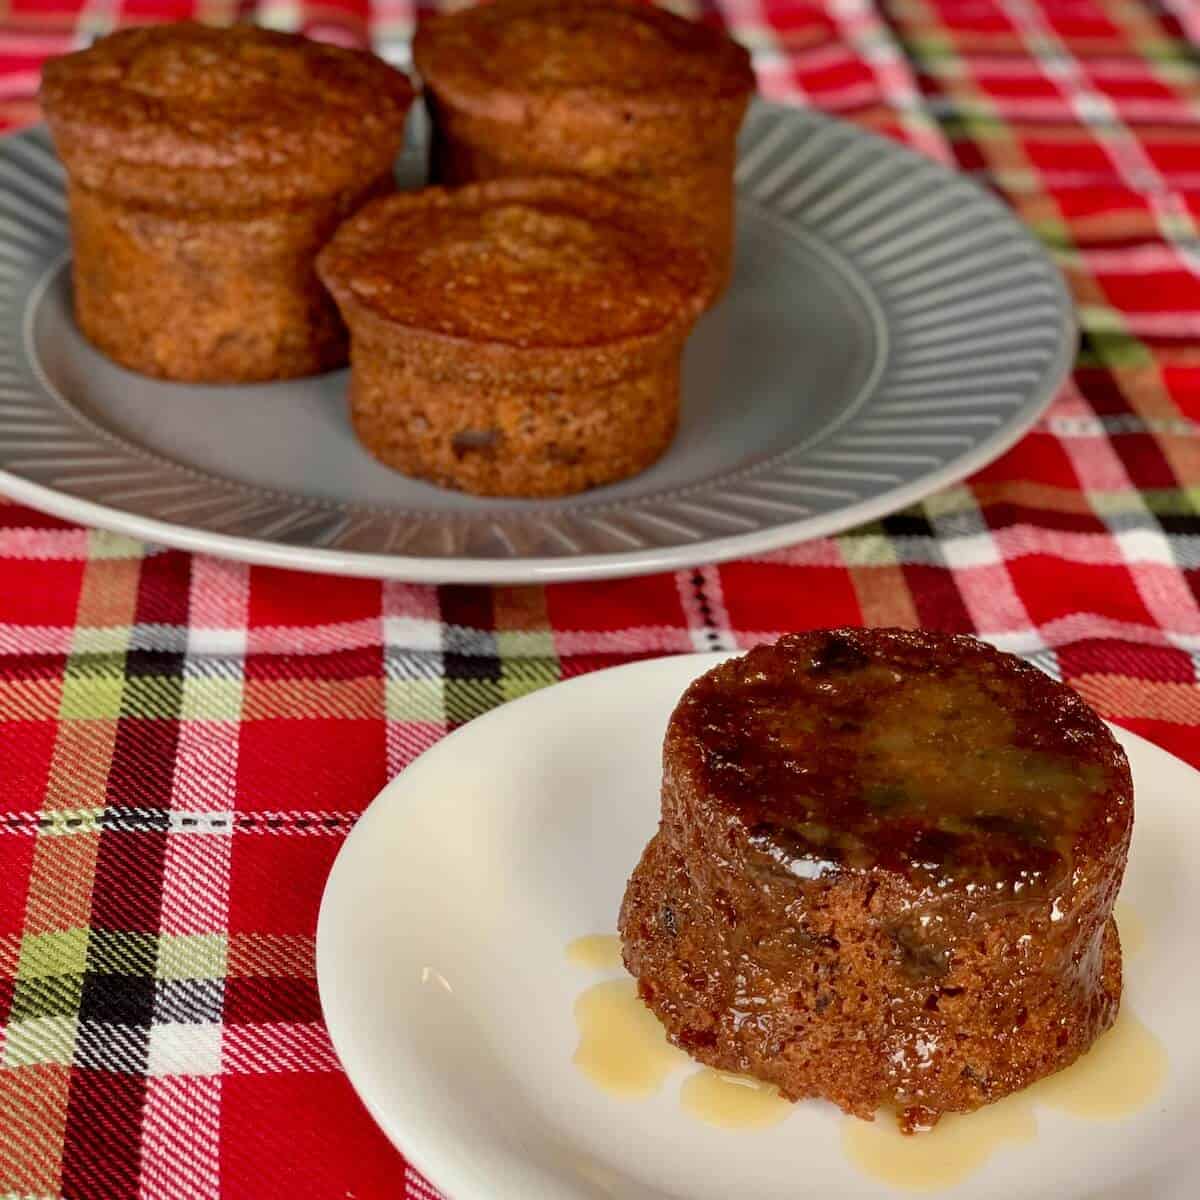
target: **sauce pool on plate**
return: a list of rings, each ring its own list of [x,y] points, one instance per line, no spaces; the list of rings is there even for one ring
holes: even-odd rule
[[[1140,1111],[1160,1092],[1167,1073],[1167,1056],[1161,1042],[1131,1013],[1123,1010],[1112,1028],[1100,1036],[1088,1052],[1069,1067],[1019,1092],[969,1114],[946,1114],[931,1131],[910,1136],[901,1134],[891,1114],[883,1113],[874,1123],[847,1117],[842,1127],[842,1146],[849,1161],[867,1174],[904,1190],[931,1191],[960,1182],[1006,1145],[1032,1142],[1037,1134],[1036,1108],[1047,1108],[1094,1121],[1117,1120]]]
[[[777,1087],[749,1077],[705,1068],[685,1078],[680,1090],[680,1100],[683,1110],[703,1122],[723,1129],[758,1129],[778,1124],[789,1115],[794,1105],[780,1095]]]
[[[604,1090],[618,1096],[633,1098],[649,1096],[658,1090],[673,1068],[687,1062],[687,1056],[668,1042],[657,1019],[643,1004],[631,979],[617,978],[599,983],[586,990],[576,999],[575,1014],[580,1036],[574,1062],[592,1082]]]
[[[871,1123],[847,1116],[842,1127],[842,1148],[849,1162],[866,1174],[906,1191],[932,1191],[953,1185],[977,1170],[997,1151],[1034,1141],[1038,1132],[1036,1108],[1056,1110],[1077,1118],[1104,1122],[1130,1116],[1148,1105],[1162,1089],[1168,1070],[1167,1055],[1161,1041],[1126,1007],[1115,1022],[1076,1063],[1007,1098],[968,1114],[947,1114],[928,1133],[902,1135],[891,1112]],[[598,1088],[623,1099],[645,1099],[658,1091],[675,1069],[692,1063],[686,1054],[668,1042],[663,1027],[638,997],[634,981],[623,974],[597,983],[579,995],[574,1010],[580,1037],[574,1063]],[[796,1108],[771,1085],[745,1076],[703,1068],[684,1078],[679,1095],[682,1111],[709,1125],[732,1132],[767,1129],[787,1119]],[[570,963],[603,973],[622,970],[619,939],[609,935],[591,935],[571,941],[566,952]],[[1146,925],[1131,906],[1122,903],[1117,912],[1127,958],[1139,953],[1146,939]]]
[[[568,959],[574,964],[585,968],[597,970],[618,970],[622,968],[622,961],[620,941],[617,936],[597,934],[579,937],[569,944],[566,951]]]

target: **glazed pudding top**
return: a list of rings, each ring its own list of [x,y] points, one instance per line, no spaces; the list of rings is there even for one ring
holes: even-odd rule
[[[1105,853],[1126,838],[1132,818],[1132,790],[1126,758],[1105,726],[1077,694],[1029,665],[969,637],[911,631],[846,629],[794,635],[718,667],[689,687],[673,716],[668,734],[668,766],[710,818],[735,827],[754,850],[795,875],[809,878],[834,869],[884,869],[904,873],[926,887],[1002,888],[1010,893],[1062,881],[1082,855]]]

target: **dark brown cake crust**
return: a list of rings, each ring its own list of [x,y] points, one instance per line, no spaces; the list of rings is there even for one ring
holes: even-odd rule
[[[736,135],[755,84],[747,52],[721,32],[633,0],[502,0],[476,8],[423,20],[414,41],[414,61],[423,78],[435,128],[432,170],[435,180],[451,185],[491,178],[566,173],[590,176],[672,208],[701,233],[717,262],[721,289],[730,272],[733,234],[733,171]]]
[[[663,822],[630,880],[620,919],[626,964],[672,1039],[703,1062],[771,1080],[791,1099],[820,1095],[867,1119],[882,1105],[896,1105],[906,1130],[930,1125],[946,1111],[970,1111],[1073,1062],[1116,1017],[1121,987],[1120,947],[1111,911],[1124,869],[1133,816],[1131,780],[1122,750],[1078,695],[1022,662],[970,638],[894,630],[840,630],[789,636],[711,671],[690,687],[672,717],[664,747]]]
[[[248,25],[217,29],[190,21],[122,30],[99,40],[89,49],[52,60],[44,68],[40,98],[58,150],[78,184],[132,201],[182,208],[246,208],[270,201],[303,200],[360,188],[392,163],[414,91],[406,76],[374,56]]]
[[[115,361],[146,374],[187,381],[247,381],[305,375],[345,363],[348,338],[335,308],[314,274],[313,257],[339,223],[366,199],[392,187],[391,171],[413,93],[407,78],[373,56],[245,26],[219,30],[189,22],[121,31],[45,67],[41,98],[58,152],[68,170],[76,312],[83,333]]]
[[[679,360],[685,337],[713,291],[713,266],[702,248],[672,230],[662,211],[575,179],[488,182],[452,191],[435,189],[378,200],[345,225],[318,258],[318,269],[352,332],[352,416],[358,437],[382,461],[411,475],[482,494],[541,496],[573,492],[632,474],[653,462],[671,441],[677,417]]]

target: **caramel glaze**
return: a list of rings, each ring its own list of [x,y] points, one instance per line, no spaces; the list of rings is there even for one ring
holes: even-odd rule
[[[848,629],[790,636],[716,668],[690,687],[671,718],[664,749],[662,824],[629,885],[620,920],[627,964],[673,1039],[705,1063],[774,1081],[789,1098],[824,1095],[858,1116],[894,1104],[906,1131],[931,1126],[942,1112],[974,1109],[1070,1063],[1115,1019],[1120,993],[1120,949],[1110,912],[1120,883],[1132,825],[1132,789],[1124,752],[1079,696],[1023,662],[969,638],[913,631]]]

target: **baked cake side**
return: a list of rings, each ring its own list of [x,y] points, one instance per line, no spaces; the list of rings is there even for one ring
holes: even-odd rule
[[[366,200],[393,188],[391,173],[413,92],[406,77],[373,56],[247,26],[221,29],[186,22],[120,31],[87,49],[46,64],[40,96],[57,150],[67,169],[76,317],[86,337],[116,362],[144,374],[183,381],[238,382],[307,375],[345,364],[348,337],[336,309],[314,274],[314,255],[341,222]]]

